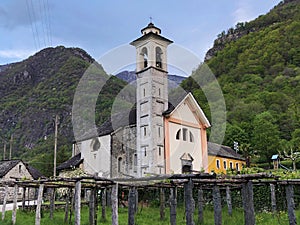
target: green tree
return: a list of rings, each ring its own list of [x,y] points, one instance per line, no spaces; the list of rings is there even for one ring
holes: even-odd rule
[[[275,120],[271,114],[271,113],[267,111],[258,115],[254,118],[253,125],[254,126],[253,130],[253,134],[252,145],[253,147],[257,152],[260,157],[259,160],[263,162],[271,162],[271,159],[272,155],[277,153],[280,148],[279,143],[280,143],[279,134],[279,130]]]

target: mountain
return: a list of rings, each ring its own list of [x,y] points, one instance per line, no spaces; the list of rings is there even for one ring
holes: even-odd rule
[[[8,147],[10,138],[13,134],[13,147],[12,158],[22,158],[29,161],[33,165],[45,173],[44,165],[40,162],[49,163],[49,171],[46,171],[46,175],[51,169],[52,164],[48,162],[52,157],[54,126],[55,116],[59,114],[59,148],[63,154],[59,160],[62,161],[71,155],[71,144],[74,139],[72,123],[72,108],[75,91],[84,74],[88,74],[91,80],[86,89],[92,89],[95,82],[91,78],[97,77],[105,81],[98,97],[96,107],[96,124],[100,124],[108,118],[114,97],[122,90],[126,83],[118,78],[108,76],[100,65],[96,63],[94,59],[83,50],[78,48],[67,48],[61,46],[54,48],[47,48],[41,51],[21,62],[6,65],[0,67],[0,137],[1,147],[5,141]],[[89,97],[82,93],[82,98]]]
[[[270,162],[272,154],[276,154],[284,149],[289,150],[300,151],[300,79],[300,0],[290,0],[282,2],[267,13],[250,22],[237,24],[236,28],[229,29],[227,33],[223,32],[215,41],[213,48],[209,50],[206,56],[206,63],[217,78],[225,99],[227,114],[226,134],[224,144],[232,146],[234,141],[240,142],[240,151],[256,153],[256,162]],[[182,83],[182,87],[193,92],[197,100],[201,103],[204,110],[210,117],[209,105],[218,104],[218,99],[208,105],[203,89],[212,94],[213,89],[208,85],[200,90],[193,78],[201,76],[203,68],[199,67],[192,76]]]
[[[135,71],[123,71],[115,75],[117,77],[122,80],[127,82],[128,83],[134,82],[136,80],[136,76]],[[186,79],[186,77],[184,77],[176,75],[168,75],[169,87],[171,89],[173,89],[177,87],[181,84],[182,81]]]

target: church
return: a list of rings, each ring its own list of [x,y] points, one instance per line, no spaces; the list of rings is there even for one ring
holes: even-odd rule
[[[209,159],[207,135],[206,131],[211,125],[201,108],[191,93],[188,93],[175,104],[170,104],[168,91],[167,50],[172,41],[161,35],[161,30],[152,23],[141,30],[142,36],[129,43],[136,48],[136,104],[130,111],[114,115],[99,127],[97,136],[84,140],[76,141],[73,145],[72,158],[57,167],[58,171],[64,171],[75,167],[79,167],[89,174],[107,178],[126,177],[141,177],[154,175],[190,173],[204,171],[209,172],[213,170],[209,165]],[[231,160],[238,160],[233,163],[238,168],[242,167],[243,159],[231,149],[229,156],[233,156]]]

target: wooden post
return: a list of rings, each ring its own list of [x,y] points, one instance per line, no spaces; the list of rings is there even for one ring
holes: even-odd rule
[[[214,184],[213,191],[213,195],[214,211],[214,217],[215,225],[222,225],[222,213],[221,196],[219,186],[215,185]]]
[[[18,190],[18,186],[16,183],[14,186],[14,195],[13,204],[12,219],[12,224],[14,225],[16,223],[17,209],[17,202]]]
[[[35,225],[40,225],[41,217],[41,210],[42,200],[43,196],[44,184],[40,184],[38,191],[38,196],[36,210]]]
[[[22,208],[23,212],[25,209],[26,195],[26,189],[24,186],[22,189]]]
[[[177,198],[177,188],[175,187],[170,189],[170,224],[172,225],[176,225],[176,214]]]
[[[50,190],[50,218],[52,221],[53,217],[53,213],[55,208],[55,190],[56,189],[52,188]]]
[[[80,215],[81,211],[81,181],[77,181],[75,185],[75,194],[74,198],[75,204],[75,220],[74,224],[76,225],[80,225],[81,213]]]
[[[66,196],[66,197],[65,213],[64,222],[67,223],[69,215],[68,216],[69,212],[70,196],[71,191],[69,188]]]
[[[107,197],[106,201],[106,205],[107,207],[111,207],[112,205],[112,203],[111,194],[112,196],[111,191],[112,191],[111,188],[107,188],[106,191],[106,197]]]
[[[128,225],[134,225],[135,223],[135,216],[136,210],[135,212],[136,205],[135,207],[136,201],[136,192],[134,187],[132,187],[131,189],[130,187],[128,198]]]
[[[92,188],[90,191],[89,206],[89,224],[91,225],[95,225],[95,212],[96,214],[95,205],[95,188]]]
[[[294,194],[294,190],[292,185],[287,185],[285,189],[286,189],[286,198],[288,211],[289,223],[291,225],[295,225],[297,224],[296,219],[295,213]]]
[[[201,224],[203,224],[204,219],[202,218],[204,218],[203,215],[204,202],[203,195],[203,190],[201,186],[200,186],[198,190],[198,222]]]
[[[232,216],[232,201],[230,188],[228,185],[226,188],[226,199],[228,210],[228,215],[231,216]]]
[[[6,205],[8,194],[8,185],[5,186],[5,191],[3,203],[2,208],[2,221],[5,219]]]
[[[54,179],[56,176],[56,162],[57,148],[57,144],[58,128],[58,124],[59,120],[58,122],[59,118],[58,115],[56,115],[55,120],[55,136],[54,151],[54,160],[53,175]]]
[[[13,140],[13,135],[11,135],[10,144],[10,149],[9,156],[9,160],[11,160],[12,156]]]
[[[3,159],[4,161],[6,158],[6,142],[4,142],[4,146]]]
[[[30,202],[30,187],[28,187],[27,190],[27,204],[29,210]]]
[[[106,190],[105,188],[103,189],[102,190],[101,202],[102,210],[101,219],[102,221],[106,221]]]
[[[138,190],[139,189],[135,188],[135,213],[139,212],[138,211],[138,203],[139,199]]]
[[[70,205],[71,203],[70,207],[69,224],[71,224],[73,212],[74,212],[74,200],[75,196],[73,195],[73,191],[74,192],[72,188],[71,187],[70,198]]]
[[[118,225],[118,184],[114,184],[116,185],[113,185],[111,192],[112,211],[112,225]]]
[[[271,201],[272,211],[274,213],[276,213],[277,208],[276,205],[276,197],[275,190],[275,186],[274,184],[270,184],[271,197]]]
[[[164,220],[165,218],[165,195],[164,188],[160,188],[160,220]]]
[[[188,182],[184,184],[185,204],[185,208],[186,222],[187,225],[195,225],[193,217],[195,205],[194,206],[193,191],[193,183],[191,179],[190,178]]]
[[[253,185],[252,181],[248,181],[242,185],[242,198],[243,202],[244,214],[245,225],[255,225],[255,214],[254,210],[253,193]]]

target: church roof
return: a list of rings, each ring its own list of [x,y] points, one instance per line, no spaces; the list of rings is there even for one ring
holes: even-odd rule
[[[58,166],[57,165],[57,169],[58,171],[67,169],[71,169],[75,167],[78,167],[83,161],[83,159],[81,159],[81,153],[78,154],[68,160],[64,162]]]
[[[135,45],[139,42],[149,39],[153,38],[156,39],[170,43],[170,44],[174,42],[160,35],[156,34],[152,32],[150,32],[138,38],[130,43],[131,45]]]
[[[175,112],[177,108],[178,108],[186,101],[188,101],[190,103],[194,110],[193,112],[196,114],[200,121],[208,127],[210,127],[211,126],[209,121],[202,110],[192,94],[192,93],[189,92],[188,94],[184,96],[182,100],[177,104],[169,104],[169,108],[164,112],[163,111],[163,115],[167,117],[171,116],[173,112]]]
[[[122,127],[125,127],[131,125],[135,125],[136,123],[136,106],[134,106],[129,110],[125,110],[122,112],[116,113],[114,114],[109,118],[98,128],[98,132],[99,136],[102,136],[107,135],[112,133],[118,129]]]
[[[217,143],[208,142],[208,155],[218,156],[228,158],[236,159],[241,160],[246,160],[243,157],[231,148],[227,146],[216,144]]]

